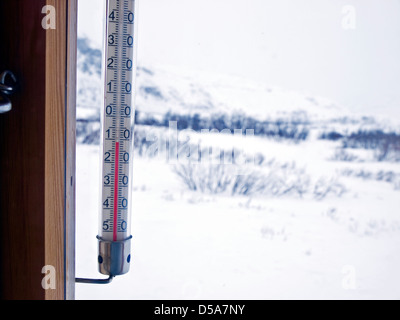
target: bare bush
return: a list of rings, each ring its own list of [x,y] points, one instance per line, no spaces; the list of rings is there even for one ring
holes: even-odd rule
[[[377,161],[400,161],[400,135],[394,132],[388,133],[381,130],[369,131],[358,130],[359,131],[350,135],[342,140],[342,144],[343,148],[374,150],[374,156]]]
[[[321,200],[329,196],[341,197],[346,191],[346,188],[341,183],[340,184],[336,178],[331,178],[329,179],[322,177],[316,183],[314,187],[313,194],[314,196],[317,200]]]
[[[275,197],[289,195],[303,197],[310,189],[310,179],[304,170],[296,168],[295,164],[289,165],[275,165],[263,170],[252,167],[229,165],[195,164],[188,163],[175,165],[173,170],[189,190],[196,191],[205,192],[213,194],[241,195],[245,196],[266,195]]]
[[[337,148],[335,151],[334,155],[329,159],[333,161],[337,161],[350,162],[359,161],[359,158],[355,155],[349,152],[345,149],[341,148]]]
[[[366,180],[372,180],[389,183],[393,185],[395,190],[400,190],[400,174],[392,171],[387,171],[381,170],[377,172],[374,172],[363,169],[358,169],[358,170],[351,168],[345,168],[340,171],[340,175],[347,177],[352,177],[361,179]]]
[[[189,163],[185,164],[178,164],[173,167],[173,171],[178,175],[189,190],[194,191],[207,192],[213,194],[217,194],[226,192],[228,188],[231,184],[234,177],[233,172],[228,172],[227,167],[229,166],[221,165],[211,165],[207,166],[197,163]]]

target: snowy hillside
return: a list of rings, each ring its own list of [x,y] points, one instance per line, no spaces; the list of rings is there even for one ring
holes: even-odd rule
[[[214,113],[230,113],[241,112],[253,117],[264,118],[289,118],[296,116],[303,120],[314,119],[322,119],[348,116],[349,112],[329,100],[274,87],[237,77],[215,74],[210,74],[196,71],[178,70],[174,67],[165,67],[159,68],[138,67],[137,76],[137,91],[136,106],[138,111],[157,114],[163,114],[170,112],[181,114],[191,114],[200,113],[205,116]],[[89,43],[86,39],[79,39],[78,46],[78,108],[94,108],[101,105],[101,51],[90,48]]]
[[[359,130],[383,130],[387,132],[400,132],[399,120],[395,119],[385,119],[364,115],[353,114],[343,107],[328,99],[300,92],[292,91],[237,77],[196,71],[180,70],[175,67],[155,67],[139,66],[137,70],[136,99],[137,120],[139,124],[148,124],[150,118],[153,122],[161,122],[166,114],[191,117],[195,115],[202,119],[207,119],[222,115],[227,116],[238,115],[262,122],[280,121],[287,122],[306,123],[322,131],[315,134],[332,131],[343,134],[355,132]],[[77,100],[78,120],[84,120],[99,121],[99,111],[102,104],[101,96],[101,90],[103,86],[101,82],[101,51],[90,47],[89,41],[82,37],[78,42],[78,96]]]
[[[274,87],[235,77],[182,70],[170,67],[139,66],[138,70],[136,103],[135,154],[133,180],[133,260],[131,272],[108,286],[77,285],[77,299],[332,299],[398,299],[400,295],[400,254],[400,137],[397,119],[381,119],[368,115],[355,115],[327,99]],[[99,118],[101,102],[100,51],[89,47],[87,40],[80,39],[78,46],[78,85],[77,238],[77,272],[80,277],[98,277],[96,244],[99,185]],[[175,121],[175,128],[170,127],[170,121]]]
[[[168,109],[174,112],[191,114],[198,113],[208,114],[215,113],[226,113],[243,112],[249,116],[261,118],[275,118],[280,117],[289,118],[293,113],[307,118],[332,117],[338,113],[346,113],[343,109],[329,101],[269,86],[241,78],[223,75],[202,73],[198,72],[191,75],[183,70],[179,72],[176,68],[165,68],[161,69],[150,70],[141,68],[138,74],[138,88],[139,92],[137,104],[139,110],[148,112],[165,113]]]

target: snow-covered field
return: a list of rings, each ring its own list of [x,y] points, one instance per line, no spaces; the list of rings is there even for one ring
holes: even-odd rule
[[[76,299],[398,299],[400,295],[400,241],[399,192],[391,183],[348,176],[340,176],[340,181],[347,189],[342,196],[332,195],[320,200],[307,193],[303,198],[292,196],[234,196],[189,191],[172,170],[173,165],[160,158],[151,159],[137,156],[134,163],[133,220],[132,224],[133,242],[133,259],[130,274],[115,279],[112,284],[99,286],[76,284]],[[99,154],[97,146],[78,145],[77,192],[77,273],[79,277],[97,277],[97,236]],[[345,164],[324,159],[323,143],[310,141],[300,145],[285,144],[252,137],[260,148],[288,160],[298,157],[298,163],[309,164],[305,169],[312,177],[324,174],[328,177]],[[399,170],[399,164],[365,163],[357,164],[351,163],[346,165],[368,170],[380,170],[384,167]]]

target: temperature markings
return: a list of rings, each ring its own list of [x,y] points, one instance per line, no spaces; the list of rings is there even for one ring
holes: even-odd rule
[[[118,90],[118,81],[116,80],[110,80],[107,84],[107,93],[110,93],[114,94],[119,93]],[[131,94],[132,92],[133,86],[132,88],[132,83],[128,81],[122,81],[121,93],[124,94]],[[126,98],[124,97],[120,97],[124,100]]]
[[[112,206],[112,204],[111,203],[113,199],[110,197],[108,197],[103,203],[103,209],[110,209],[108,208]]]
[[[108,0],[107,31],[105,38],[105,76],[104,87],[105,99],[102,126],[103,173],[102,194],[103,203],[107,201],[106,205],[101,206],[102,210],[102,224],[100,228],[100,235],[103,230],[106,235],[104,239],[110,241],[120,241],[129,237],[129,232],[131,185],[131,177],[130,179],[132,161],[131,156],[133,151],[134,117],[133,96],[135,91],[134,82],[134,48],[136,44],[134,26],[134,14],[135,0]]]
[[[119,34],[117,33],[111,33],[110,35],[109,33],[108,40],[108,45],[111,47],[115,46],[114,47],[118,46],[119,38]]]
[[[121,107],[120,113],[121,117],[128,118],[130,119],[131,117],[131,107],[127,105],[125,105]]]
[[[115,120],[115,116],[117,113],[117,106],[114,104],[109,104],[108,106],[107,104],[106,111],[106,115],[107,117],[111,117],[113,120],[114,122]]]
[[[117,67],[118,61],[118,60],[116,56],[112,56],[107,59],[107,69],[112,70],[117,70],[116,65]]]
[[[108,18],[110,19],[108,21],[112,23],[119,23],[119,10],[117,10],[113,9],[115,10],[110,10]],[[117,9],[119,8],[119,4],[117,4]]]
[[[106,219],[108,220],[104,220],[103,223],[102,227],[104,232],[108,232],[109,233],[113,232],[113,220],[111,219]]]
[[[133,61],[131,59],[127,58],[125,59],[123,59],[123,61],[122,66],[123,70],[132,71],[133,65]]]
[[[106,152],[104,156],[105,156],[104,162],[107,163],[112,163],[112,153],[110,152]]]

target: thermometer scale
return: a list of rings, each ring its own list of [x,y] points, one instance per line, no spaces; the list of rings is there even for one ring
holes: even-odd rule
[[[98,254],[99,272],[112,277],[128,273],[131,259],[131,235],[130,230],[131,220],[131,198],[133,147],[134,110],[133,99],[134,95],[135,55],[135,0],[107,0],[106,21],[106,28],[104,82],[104,108],[102,116],[101,149],[102,178],[101,185],[101,198],[99,232],[97,237],[99,250]]]

